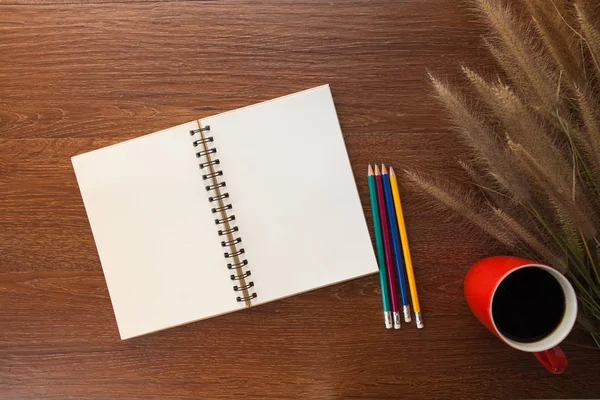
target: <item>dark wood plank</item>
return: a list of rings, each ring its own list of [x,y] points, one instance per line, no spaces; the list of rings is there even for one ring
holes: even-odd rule
[[[240,312],[123,342],[119,340],[106,287],[89,226],[70,163],[71,156],[163,128],[324,83],[330,82],[366,215],[370,217],[365,175],[367,161],[382,158],[404,168],[416,168],[460,179],[456,162],[464,152],[430,93],[426,76],[427,69],[457,79],[460,61],[492,74],[495,69],[480,40],[483,30],[463,4],[431,1],[273,2],[178,2],[109,4],[40,4],[0,1],[0,337],[0,399],[119,398],[396,398],[599,397],[600,385],[596,372],[600,354],[581,330],[574,332],[563,345],[571,364],[564,376],[549,376],[531,355],[507,349],[472,317],[462,297],[462,279],[470,264],[493,252],[479,235],[453,224],[430,210],[410,187],[402,185],[426,324],[422,332],[409,325],[394,333],[382,328],[378,278],[372,276]]]

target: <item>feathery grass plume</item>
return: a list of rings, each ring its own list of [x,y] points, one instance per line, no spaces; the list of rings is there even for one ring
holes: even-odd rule
[[[598,105],[598,100],[593,98],[593,95],[588,91],[584,93],[582,88],[575,87],[576,98],[578,107],[583,121],[584,128],[587,133],[586,138],[589,142],[583,144],[591,147],[581,149],[587,153],[589,159],[588,162],[594,167],[594,171],[600,178],[600,113]]]
[[[541,164],[548,168],[555,163],[555,169],[564,172],[570,170],[568,163],[561,152],[548,133],[549,129],[544,129],[537,121],[535,117],[527,107],[520,100],[509,86],[500,82],[492,86],[494,97],[493,107],[508,133],[519,132],[519,136],[515,139],[536,156]]]
[[[515,157],[515,161],[521,166],[523,171],[531,178],[532,183],[539,187],[554,207],[559,218],[564,234],[574,239],[572,243],[576,248],[580,249],[579,241],[577,232],[581,231],[586,238],[593,238],[597,232],[594,222],[578,205],[565,186],[567,182],[562,181],[558,178],[545,173],[544,167],[540,165],[537,159],[532,155],[520,144],[513,142],[509,137],[508,146]]]
[[[458,162],[461,167],[468,175],[474,183],[478,186],[487,186],[487,182],[484,182],[483,174],[465,161],[459,160]]]
[[[553,265],[555,268],[564,273],[567,271],[567,266],[563,258],[539,239],[525,226],[520,222],[513,218],[504,211],[498,208],[494,208],[493,210],[500,220],[520,241],[533,250],[535,254],[542,255],[544,259],[549,265]]]
[[[581,5],[575,4],[575,8],[579,24],[581,28],[580,36],[585,42],[594,66],[593,70],[596,76],[597,85],[600,81],[600,31],[594,26],[585,10]]]
[[[490,174],[501,187],[512,192],[514,196],[520,199],[525,199],[529,197],[529,192],[527,186],[523,184],[517,173],[513,169],[505,151],[490,132],[489,128],[472,112],[463,96],[430,74],[430,79],[436,91],[439,100],[444,103],[452,115],[453,120],[466,143],[475,151],[475,158],[481,163],[489,167]]]
[[[472,0],[491,29],[491,34],[483,40],[510,82],[490,81],[467,67],[461,68],[472,87],[460,90],[431,76],[431,82],[438,98],[448,111],[460,136],[473,151],[461,165],[468,175],[471,187],[464,188],[449,181],[408,171],[405,177],[455,215],[461,215],[469,222],[513,251],[550,264],[561,270],[574,286],[580,303],[580,319],[600,349],[600,183],[600,4],[595,0],[526,0],[530,17],[521,18],[521,14],[514,14],[506,5],[509,0]],[[533,17],[533,25],[526,21]]]
[[[542,187],[550,193],[557,193],[553,198],[568,217],[582,225],[586,238],[592,237],[597,233],[594,227],[598,219],[585,192],[573,176],[573,167],[570,162],[565,159],[564,151],[546,134],[546,130],[538,124],[534,116],[516,96],[508,86],[499,84],[495,86],[498,101],[495,109],[513,141],[519,143],[535,162],[536,170],[530,177],[533,181],[543,182]],[[511,134],[518,131],[517,136]]]
[[[570,87],[582,84],[585,77],[580,49],[580,39],[562,20],[574,13],[569,9],[567,0],[549,0],[554,3],[554,7],[550,4],[548,0],[525,0],[529,11],[532,15],[536,29],[539,33],[546,51],[552,56],[562,72],[564,71],[565,80]]]
[[[553,109],[556,105],[554,95],[556,84],[556,79],[540,59],[540,55],[525,29],[518,26],[517,20],[507,7],[501,2],[494,0],[477,0],[476,5],[486,18],[486,20],[495,33],[502,51],[507,54],[506,63],[511,63],[522,71],[521,73],[527,81],[520,80],[520,84],[530,88],[541,105],[546,104],[549,109]]]
[[[600,174],[598,162],[600,156],[594,148],[590,134],[584,127],[578,126],[574,126],[571,122],[564,120],[557,112],[556,120],[561,127],[562,131],[569,141],[569,147],[573,160],[573,186],[576,186],[575,175],[579,181],[578,190],[585,192],[595,206],[595,210],[591,212],[596,214],[600,213]],[[581,109],[577,111],[581,114]],[[579,119],[582,119],[580,114]],[[577,125],[582,125],[582,122]]]
[[[540,103],[532,89],[527,77],[523,70],[515,63],[511,56],[486,38],[483,38],[484,43],[496,61],[519,92],[528,102],[531,110],[542,118],[556,129],[561,129],[561,125],[556,118],[556,113],[559,112],[564,115],[568,115],[561,104],[556,104],[556,98],[550,99],[546,102]],[[560,82],[558,82],[555,90],[559,92]],[[484,101],[489,97],[481,96]],[[569,123],[568,120],[563,122]]]
[[[459,161],[459,164],[471,180],[472,184],[477,187],[486,203],[491,204],[495,204],[511,200],[502,193],[494,189],[494,184],[490,175],[486,174],[464,161]]]
[[[527,77],[519,66],[515,64],[511,56],[504,51],[490,39],[484,37],[483,42],[496,61],[501,67],[505,74],[507,75],[511,82],[527,82]],[[521,91],[531,94],[532,90],[529,84],[524,87],[521,87]]]
[[[458,162],[462,169],[466,172],[468,176],[475,185],[485,192],[484,193],[493,191],[493,183],[490,179],[490,177],[470,164],[464,161],[460,160]]]
[[[463,72],[483,102],[492,110],[504,104],[498,102],[503,100],[500,94],[502,91],[501,89],[508,86],[502,83],[499,77],[498,82],[494,84],[490,83],[481,76],[471,69],[465,66],[460,66]],[[526,109],[528,114],[531,113],[531,116],[527,115],[529,121],[536,117],[542,121],[548,127],[549,131],[562,129],[561,124],[557,119],[555,115],[556,111],[545,108]],[[519,76],[515,79],[527,79],[517,70],[506,75],[513,76],[513,82],[515,76]],[[512,68],[512,65],[508,64],[502,68]],[[563,119],[563,123],[568,124],[572,122]],[[492,52],[493,46],[486,42]],[[498,54],[498,57],[505,57],[505,55]]]
[[[565,192],[569,191],[569,186],[566,186],[573,171],[568,161],[564,159],[563,152],[549,136],[546,131],[537,121],[534,114],[528,109],[512,91],[510,87],[499,82],[493,85],[488,83],[476,73],[463,66],[463,71],[471,82],[480,96],[491,107],[502,122],[506,131],[520,133],[516,139],[532,156],[539,165],[538,174],[546,175],[546,180],[550,182],[557,190]],[[585,193],[578,191],[578,203],[584,205],[586,209],[591,209]]]
[[[486,81],[483,77],[471,69],[465,66],[461,66],[462,71],[478,94],[483,101],[489,106],[493,105],[495,102],[495,94],[492,85]]]
[[[438,200],[445,206],[464,218],[468,222],[477,227],[504,245],[509,247],[515,245],[515,240],[491,217],[490,213],[485,213],[486,209],[477,199],[472,190],[466,190],[452,183],[435,178],[425,176],[419,173],[413,171],[405,170],[405,176],[414,184]]]

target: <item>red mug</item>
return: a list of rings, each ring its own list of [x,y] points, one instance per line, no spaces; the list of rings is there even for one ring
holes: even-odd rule
[[[549,371],[555,374],[563,373],[568,365],[566,357],[558,345],[569,334],[575,323],[577,312],[577,302],[574,289],[566,278],[554,268],[525,259],[507,256],[494,256],[479,261],[468,271],[464,284],[464,294],[470,308],[480,322],[505,343],[518,350],[533,353],[540,363]]]

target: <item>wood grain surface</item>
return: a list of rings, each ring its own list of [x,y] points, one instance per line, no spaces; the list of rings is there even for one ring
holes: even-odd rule
[[[155,2],[132,1],[0,0],[0,399],[74,399],[319,398],[591,398],[600,396],[599,353],[585,333],[575,330],[562,346],[571,364],[563,376],[550,376],[530,354],[509,350],[472,317],[462,296],[462,280],[471,263],[491,253],[480,236],[462,228],[424,206],[412,188],[402,184],[426,328],[407,325],[400,331],[386,331],[383,326],[378,280],[375,275],[240,312],[130,340],[120,341],[96,249],[70,162],[71,156],[170,126],[325,83],[331,86],[366,215],[370,219],[366,173],[367,161],[384,159],[398,168],[415,168],[460,179],[456,161],[464,154],[427,85],[427,70],[457,80],[461,61],[487,74],[496,70],[481,41],[482,27],[464,3],[431,0],[317,1],[277,2],[273,1]]]

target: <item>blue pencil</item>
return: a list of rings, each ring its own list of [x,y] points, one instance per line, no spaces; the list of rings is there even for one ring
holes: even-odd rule
[[[392,242],[393,245],[395,265],[398,278],[405,322],[410,322],[411,320],[410,305],[405,282],[403,258],[398,230],[397,218],[395,211],[389,175],[384,164],[382,164],[382,178],[387,212],[390,225],[390,229]]]

